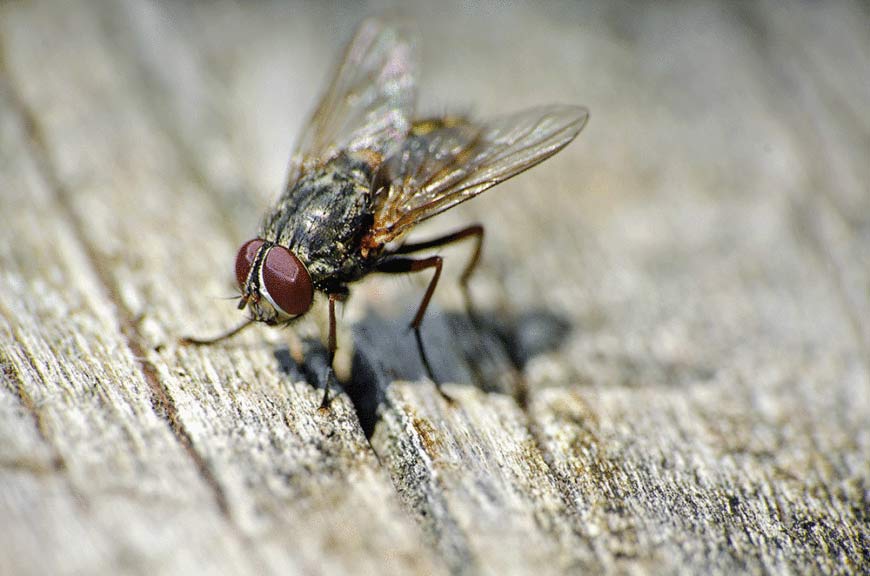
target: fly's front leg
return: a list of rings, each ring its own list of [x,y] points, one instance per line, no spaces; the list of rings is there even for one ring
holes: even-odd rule
[[[467,311],[472,320],[476,320],[476,316],[468,285],[469,280],[479,261],[482,249],[484,234],[484,229],[482,225],[476,224],[449,234],[423,242],[407,243],[397,249],[395,254],[406,254],[447,245],[464,239],[473,237],[476,241],[473,253],[460,277],[460,286],[464,298]]]
[[[234,336],[253,324],[255,320],[251,319],[248,319],[238,326],[225,332],[217,336],[209,338],[183,337],[180,340],[181,344],[186,345],[209,345],[217,343],[230,338]]]
[[[337,347],[337,340],[336,333],[337,329],[335,311],[335,301],[345,301],[346,294],[340,293],[330,293],[328,306],[329,310],[329,327],[328,340],[327,344],[328,348],[328,359],[327,372],[324,387],[324,393],[320,407],[322,409],[327,409],[330,403],[329,392],[329,387],[330,381],[334,376],[333,363]]]
[[[416,272],[434,268],[434,273],[410,327],[413,329],[419,353],[428,377],[435,383],[439,393],[447,399],[453,401],[442,389],[440,383],[434,376],[433,371],[426,355],[422,340],[420,327],[431,299],[440,277],[443,264],[443,260],[439,255],[426,258],[418,259],[399,257],[390,257],[378,265],[376,270],[383,273],[396,274]]]

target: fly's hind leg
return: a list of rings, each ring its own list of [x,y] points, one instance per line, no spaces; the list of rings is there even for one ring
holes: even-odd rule
[[[473,237],[476,241],[473,253],[460,277],[460,285],[468,314],[472,321],[477,323],[476,311],[471,298],[468,283],[471,276],[480,260],[484,235],[483,225],[475,224],[446,235],[423,242],[407,243],[401,246],[396,250],[395,254],[406,254],[447,245],[464,239]]]
[[[440,394],[450,402],[454,400],[444,392],[439,381],[435,377],[424,348],[420,328],[427,309],[441,274],[443,259],[439,256],[433,256],[426,258],[418,259],[402,257],[389,257],[379,264],[376,269],[380,273],[398,274],[416,272],[434,268],[434,273],[414,318],[409,328],[413,329],[417,346],[423,365],[428,377],[435,383]]]

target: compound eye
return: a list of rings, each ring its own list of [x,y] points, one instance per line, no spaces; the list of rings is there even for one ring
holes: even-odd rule
[[[264,241],[259,239],[254,239],[245,243],[238,251],[235,264],[235,270],[239,288],[244,292],[247,279],[257,254]]]
[[[273,246],[267,254],[262,269],[263,285],[262,290],[270,301],[281,312],[288,316],[294,316],[306,313],[311,306],[313,298],[313,287],[309,273],[299,259],[291,252],[282,246]]]

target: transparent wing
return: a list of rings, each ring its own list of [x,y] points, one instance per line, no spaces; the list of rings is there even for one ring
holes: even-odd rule
[[[409,23],[397,18],[387,19],[369,18],[361,23],[316,110],[302,134],[291,162],[287,185],[296,181],[301,173],[332,158],[341,150],[355,151],[366,149],[384,158],[399,146],[410,128],[416,96],[417,49],[413,40],[413,31]]]
[[[462,119],[424,121],[415,124],[401,148],[381,166],[379,181],[384,184],[379,188],[373,228],[368,241],[373,245],[382,245],[399,237],[415,224],[440,213],[535,165],[559,151],[576,137],[588,121],[588,112],[584,107],[552,105],[534,108],[477,125]]]

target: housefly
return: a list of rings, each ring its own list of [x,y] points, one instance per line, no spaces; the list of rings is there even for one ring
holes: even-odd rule
[[[481,123],[462,116],[415,118],[417,49],[406,23],[381,19],[367,19],[360,25],[316,110],[303,132],[292,160],[286,186],[275,205],[264,215],[258,235],[241,246],[235,261],[236,278],[241,292],[238,308],[248,310],[250,319],[235,329],[213,339],[186,339],[187,343],[208,344],[232,336],[256,321],[283,326],[303,316],[312,306],[316,293],[328,297],[329,328],[328,341],[329,366],[322,405],[327,407],[336,345],[335,303],[348,297],[348,286],[371,273],[403,274],[431,270],[432,276],[411,324],[426,373],[436,383],[423,347],[420,327],[442,271],[441,256],[415,257],[411,255],[465,239],[475,239],[475,249],[461,276],[461,285],[467,298],[467,281],[479,259],[484,231],[478,224],[426,241],[405,243],[404,238],[414,226],[465,201],[548,158],[570,143],[587,123],[588,111],[581,106],[557,105],[539,106]]]

